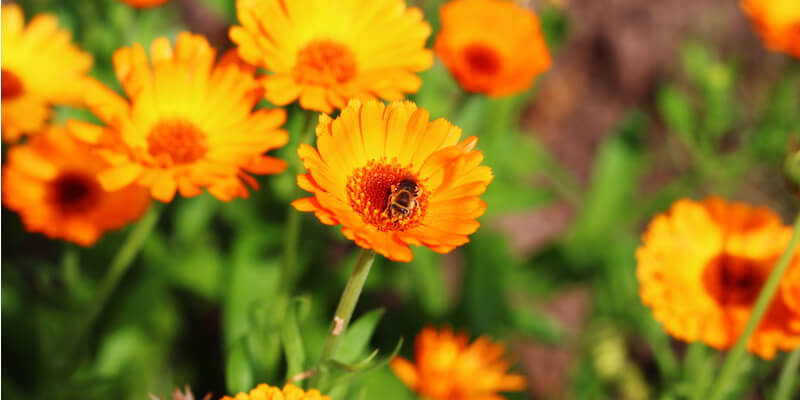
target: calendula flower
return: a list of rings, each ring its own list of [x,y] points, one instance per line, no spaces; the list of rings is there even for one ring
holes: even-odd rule
[[[8,159],[2,170],[2,201],[5,206],[19,214],[26,229],[33,232],[41,232],[49,237],[67,240],[83,246],[93,245],[104,232],[120,228],[139,218],[149,206],[150,198],[146,190],[140,187],[129,185],[114,191],[104,191],[95,175],[108,166],[103,159],[93,154],[89,145],[75,139],[62,128],[54,127],[45,132],[31,136],[25,143],[14,146],[8,151]]]
[[[437,55],[444,63],[465,91],[483,93],[492,97],[502,97],[522,92],[530,87],[534,78],[551,66],[551,58],[539,24],[538,18],[532,11],[521,8],[511,1],[488,0],[460,0],[448,2],[440,8],[441,29],[436,38],[434,48]]]
[[[169,1],[170,0],[117,0],[132,7],[139,8],[149,8],[159,6]]]
[[[423,398],[434,400],[449,400],[453,399],[466,400],[501,399],[499,392],[524,390],[526,384],[523,376],[509,373],[510,364],[503,359],[504,347],[498,343],[492,343],[487,337],[482,337],[470,344],[467,335],[462,333],[454,335],[452,331],[446,328],[439,331],[427,326],[415,339],[415,363],[401,357],[397,357],[391,361],[390,366],[397,377]]]
[[[93,62],[91,55],[83,52],[71,42],[71,35],[69,31],[58,28],[57,18],[51,14],[37,14],[26,27],[22,9],[16,4],[2,5],[2,76],[0,80],[2,88],[2,136],[5,141],[15,142],[24,134],[43,130],[51,114],[53,105],[78,105],[82,104],[81,85]]]
[[[408,244],[427,246],[436,252],[445,253],[469,241],[468,236],[476,231],[480,225],[475,219],[484,213],[486,205],[479,197],[492,179],[491,169],[481,165],[483,154],[473,149],[478,140],[473,136],[459,142],[462,131],[442,118],[429,123],[429,113],[410,102],[394,102],[387,106],[377,101],[361,102],[353,99],[335,120],[323,114],[316,129],[317,149],[304,144],[297,151],[308,173],[297,177],[299,186],[314,195],[292,203],[299,211],[313,211],[321,222],[330,225],[341,224],[344,235],[363,248],[370,248],[391,259],[398,261],[409,261],[413,258]]]
[[[286,105],[298,99],[302,108],[329,113],[344,106],[350,98],[369,99],[378,97],[388,100],[401,100],[406,93],[415,93],[419,88],[422,80],[415,74],[432,66],[432,53],[424,47],[431,30],[418,7],[407,8],[403,0],[351,0],[329,1],[271,0],[237,0],[237,13],[241,25],[231,28],[230,37],[239,47],[239,55],[248,62],[273,72],[263,78],[267,100],[278,105]]]
[[[796,0],[741,0],[741,5],[746,14],[748,14],[756,30],[768,47],[773,50],[787,53],[800,59],[800,3]]]
[[[784,226],[779,217],[767,209],[739,203],[728,203],[719,197],[711,197],[701,202],[684,199],[676,202],[668,212],[654,217],[643,237],[643,243],[636,252],[641,299],[669,334],[679,339],[690,342],[699,340],[716,349],[727,349],[733,346],[747,323],[754,303],[775,262],[786,248],[792,233],[790,227]],[[782,295],[776,295],[747,345],[748,350],[768,360],[774,357],[776,350],[789,350],[800,346],[800,325],[792,323],[800,317]],[[792,268],[800,268],[800,258],[794,257]]]
[[[792,312],[790,323],[794,330],[800,331],[800,262],[796,262],[786,273],[781,282],[781,293],[775,296],[782,296],[783,301]]]
[[[328,396],[321,394],[317,389],[312,389],[305,391],[289,383],[282,389],[264,384],[260,384],[254,389],[247,393],[242,392],[233,397],[229,396],[225,396],[220,400],[331,400]]]
[[[170,202],[177,190],[185,197],[201,194],[201,187],[225,202],[237,197],[247,197],[249,193],[242,180],[257,188],[257,182],[247,173],[270,174],[282,172],[287,167],[284,161],[263,154],[284,145],[288,139],[287,132],[278,128],[285,122],[285,111],[277,109],[252,110],[263,94],[263,89],[254,77],[254,69],[240,62],[234,52],[229,52],[215,65],[215,52],[204,37],[185,33],[179,34],[174,50],[166,38],[155,39],[151,47],[151,68],[142,45],[119,49],[113,56],[114,68],[128,98],[123,98],[93,79],[85,87],[87,105],[107,126],[101,126],[70,120],[70,127],[79,137],[101,148],[99,152],[111,165],[98,176],[105,189],[113,190],[134,182],[150,188],[153,197],[164,202]]]

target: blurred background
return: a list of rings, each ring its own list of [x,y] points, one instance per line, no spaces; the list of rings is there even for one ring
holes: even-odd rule
[[[499,100],[464,94],[440,62],[421,74],[424,86],[411,100],[481,138],[478,145],[496,176],[483,198],[489,206],[469,244],[443,256],[424,248],[415,250],[412,264],[394,263],[378,257],[355,316],[381,308],[383,315],[368,346],[389,353],[401,336],[407,339],[401,353],[411,357],[413,338],[425,325],[443,325],[504,341],[518,371],[529,378],[529,392],[507,396],[514,399],[619,399],[684,399],[710,381],[716,354],[700,346],[688,346],[669,338],[638,299],[634,252],[647,221],[680,197],[700,198],[712,194],[769,207],[787,217],[795,189],[782,176],[782,163],[790,133],[800,133],[800,61],[765,49],[735,0],[541,0],[522,2],[537,11],[555,63],[526,94]],[[67,375],[55,367],[64,335],[90,303],[107,264],[125,238],[125,230],[107,235],[88,249],[25,232],[17,216],[4,208],[2,215],[2,395],[8,398],[144,399],[150,393],[165,397],[175,386],[191,385],[196,394],[214,393],[214,397],[250,388],[260,382],[283,384],[284,367],[277,328],[283,313],[275,306],[286,212],[294,194],[294,176],[287,174],[258,178],[263,187],[248,199],[222,203],[207,195],[172,202],[96,325],[80,361]],[[18,0],[28,18],[39,12],[55,13],[61,25],[72,30],[75,42],[96,57],[92,75],[119,90],[109,59],[116,48],[188,30],[206,35],[219,50],[232,47],[226,31],[237,20],[233,0],[173,0],[158,8],[139,11],[112,0]],[[318,357],[336,304],[358,251],[335,227],[326,227],[310,215],[303,215],[299,276],[294,294],[302,297],[308,315],[299,323],[309,359]],[[356,398],[364,387],[369,398],[411,399],[415,396],[385,367],[359,378],[342,398]],[[769,399],[781,362],[748,361],[746,380],[752,384],[735,398]],[[275,154],[295,164],[302,113],[290,106],[290,143]],[[409,1],[423,9],[436,34],[440,1]],[[57,120],[94,118],[85,110],[60,108]]]

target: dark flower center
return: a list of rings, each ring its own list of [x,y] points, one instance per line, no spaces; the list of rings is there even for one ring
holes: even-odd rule
[[[735,256],[722,254],[710,262],[704,271],[703,280],[706,288],[719,304],[726,306],[745,306],[752,305],[759,293],[769,271],[764,267],[763,263],[755,260]]]
[[[23,94],[24,88],[23,83],[17,75],[6,69],[2,69],[0,78],[1,82],[0,86],[2,90],[2,101],[13,100]]]
[[[80,173],[68,172],[60,175],[55,180],[51,182],[50,191],[50,199],[62,213],[69,214],[84,212],[96,206],[100,199],[103,191],[98,182],[93,177]]]
[[[501,67],[501,59],[497,52],[494,49],[482,44],[469,44],[463,50],[463,55],[471,70],[476,73],[484,75],[493,75],[500,71]]]

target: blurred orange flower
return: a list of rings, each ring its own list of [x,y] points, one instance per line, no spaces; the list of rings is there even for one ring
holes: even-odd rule
[[[435,51],[465,91],[483,93],[492,97],[499,97],[511,95],[524,91],[530,87],[535,77],[549,68],[552,62],[547,45],[540,29],[538,17],[531,11],[520,7],[511,1],[485,0],[458,0],[447,3],[440,8],[441,29],[436,38],[434,47]]]
[[[699,340],[716,349],[727,349],[733,346],[747,323],[753,304],[774,264],[786,247],[792,234],[790,227],[784,226],[778,216],[769,210],[738,203],[728,203],[721,198],[711,197],[701,202],[684,199],[677,201],[668,212],[654,217],[643,237],[643,243],[637,251],[637,273],[640,284],[640,295],[644,304],[652,309],[655,319],[661,322],[668,333],[677,338],[689,342]],[[796,323],[800,317],[796,307],[794,312],[786,300],[792,284],[784,282],[784,296],[777,294],[748,343],[748,350],[768,360],[774,357],[776,350],[789,350],[800,346],[800,324]],[[792,268],[800,268],[800,257],[794,257]],[[797,281],[800,277],[796,272],[783,278]]]
[[[62,128],[53,127],[42,133],[31,136],[26,143],[14,146],[8,152],[8,159],[2,170],[2,201],[5,206],[19,214],[27,230],[42,233],[52,238],[60,238],[85,246],[93,245],[104,232],[120,228],[140,217],[149,205],[150,197],[145,189],[131,185],[110,192],[103,190],[96,177],[97,173],[107,166],[106,162],[93,154],[89,145],[75,139]]]
[[[392,370],[408,387],[426,399],[437,400],[449,400],[453,399],[468,400],[501,399],[497,392],[524,390],[526,385],[524,376],[508,373],[509,363],[503,359],[504,348],[501,344],[493,343],[486,337],[481,337],[469,345],[467,335],[462,333],[454,335],[452,331],[446,328],[438,332],[433,327],[427,327],[416,337],[415,348],[415,364],[402,357],[396,357],[390,364]]]
[[[117,0],[128,5],[132,7],[141,8],[147,8],[159,6],[169,1],[170,0]]]
[[[119,80],[128,96],[128,101],[93,79],[85,88],[88,107],[108,126],[100,126],[78,121],[69,121],[70,128],[81,138],[102,148],[98,151],[112,166],[99,174],[99,179],[105,188],[111,190],[136,182],[150,188],[153,197],[164,202],[170,202],[177,190],[185,197],[201,194],[201,187],[225,202],[237,197],[247,197],[249,193],[242,180],[257,188],[257,183],[248,173],[273,174],[285,171],[285,161],[263,155],[267,151],[283,146],[288,140],[287,132],[278,128],[285,122],[285,111],[278,109],[253,109],[263,95],[263,89],[254,77],[254,68],[241,63],[234,52],[229,52],[214,66],[215,52],[204,37],[185,33],[179,34],[174,50],[166,38],[155,39],[151,47],[151,67],[142,46],[138,44],[115,52],[113,62]]]
[[[741,5],[743,9],[749,16],[759,34],[770,49],[787,53],[800,59],[800,1],[796,0],[741,0]]]
[[[424,47],[431,32],[430,26],[424,21],[422,12],[417,7],[407,8],[403,0],[354,0],[305,2],[294,0],[237,0],[237,11],[241,26],[232,27],[230,37],[239,47],[239,53],[245,61],[273,72],[265,77],[266,99],[277,105],[286,105],[298,99],[302,108],[329,113],[335,108],[343,108],[350,98],[369,99],[379,97],[388,100],[401,100],[406,93],[415,93],[419,88],[422,80],[415,74],[432,66],[432,53]]]
[[[248,393],[238,393],[235,397],[225,396],[220,400],[330,400],[329,396],[322,395],[318,390],[312,389],[305,391],[289,383],[285,385],[283,389],[265,384],[260,384]]]
[[[429,123],[429,113],[410,102],[394,102],[387,106],[377,101],[361,102],[353,99],[335,120],[323,114],[316,129],[317,149],[304,144],[297,150],[309,174],[298,176],[298,185],[315,196],[295,200],[293,204],[298,210],[314,212],[321,222],[330,225],[341,224],[344,235],[363,248],[370,248],[395,261],[411,261],[412,253],[408,245],[425,246],[444,254],[469,241],[468,236],[476,231],[480,225],[475,219],[484,213],[486,204],[479,198],[492,178],[491,169],[481,165],[483,154],[473,150],[478,138],[470,137],[459,143],[462,131],[442,118]]]
[[[58,28],[58,21],[53,14],[37,14],[26,27],[22,9],[17,4],[2,5],[2,76],[0,80],[2,88],[2,136],[4,141],[15,142],[24,134],[43,130],[51,114],[53,105],[82,105],[81,86],[82,81],[92,66],[92,56],[82,51],[71,42],[71,35],[69,31]]]

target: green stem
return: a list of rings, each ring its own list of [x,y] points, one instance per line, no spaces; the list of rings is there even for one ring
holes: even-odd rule
[[[301,219],[302,213],[298,211],[290,204],[288,212],[286,224],[286,236],[284,241],[283,254],[283,265],[282,288],[284,293],[290,293],[297,271],[299,238],[301,231]],[[303,123],[300,143],[307,144],[314,136],[316,125],[314,121],[318,113],[307,111],[305,122]],[[302,174],[305,170],[301,159],[294,165],[293,172],[295,176]],[[303,195],[304,191],[295,183],[293,200],[298,198]]]
[[[66,358],[64,362],[77,365],[76,359],[82,343],[92,328],[107,302],[122,278],[132,265],[135,258],[145,241],[153,230],[164,206],[157,203],[152,205],[146,214],[130,231],[127,237],[111,263],[102,281],[94,299],[80,321],[75,335],[66,343],[65,350]]]
[[[750,317],[744,330],[733,348],[726,357],[719,375],[712,390],[709,400],[718,400],[723,399],[734,380],[734,373],[739,366],[740,360],[745,353],[748,340],[756,328],[777,290],[780,282],[788,267],[800,240],[800,213],[794,223],[793,235],[788,246],[777,262],[762,288],[755,302]]]
[[[320,382],[324,367],[324,364],[334,356],[340,343],[341,339],[347,328],[371,267],[374,261],[376,253],[370,249],[362,249],[343,292],[336,310],[333,321],[323,348],[317,372],[311,380],[311,387],[315,389]]]
[[[794,386],[794,381],[798,374],[798,367],[800,367],[800,349],[793,350],[786,361],[779,378],[778,387],[774,399],[777,400],[790,400],[792,397],[792,390]]]

